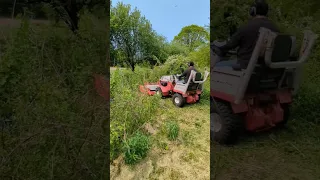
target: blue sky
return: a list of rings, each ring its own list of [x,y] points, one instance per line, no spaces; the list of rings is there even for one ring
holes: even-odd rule
[[[122,2],[126,4],[131,4],[132,8],[136,7],[151,23],[154,30],[155,30],[160,34],[166,37],[168,41],[171,41],[180,31],[183,27],[193,24],[200,25],[200,26],[209,25],[210,19],[210,0],[201,0],[197,1],[193,0],[112,0],[112,6],[116,6],[117,2]]]

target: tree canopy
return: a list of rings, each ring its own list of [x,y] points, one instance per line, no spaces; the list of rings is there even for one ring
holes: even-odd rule
[[[209,41],[209,31],[204,27],[193,25],[187,26],[182,28],[180,33],[176,36],[172,42],[168,42],[165,37],[159,34],[153,29],[150,21],[146,19],[137,8],[132,8],[130,4],[118,3],[115,7],[111,7],[110,20],[110,42],[111,40],[110,49],[111,63],[114,65],[125,65],[134,71],[136,64],[148,64],[152,66],[163,63],[167,60],[169,56],[178,55],[188,56],[192,51],[198,51],[198,55],[206,52],[202,49]],[[209,57],[209,52],[205,55]],[[194,53],[193,57],[197,55]],[[210,61],[206,59],[206,61]]]
[[[116,60],[124,63],[130,67],[134,72],[135,64],[144,61],[142,60],[156,61],[164,56],[162,49],[165,42],[165,38],[157,34],[152,28],[151,24],[145,17],[141,15],[140,11],[136,8],[132,9],[131,6],[123,3],[118,3],[116,7],[111,7],[110,29],[111,37],[110,35],[111,47],[111,57],[114,61]]]
[[[184,27],[183,27],[179,34],[178,35],[174,37],[174,41],[175,41],[182,44],[182,45],[187,46],[190,51],[192,51],[199,47],[201,45],[208,42],[209,38],[209,34],[204,27],[203,27],[196,25],[192,25]]]

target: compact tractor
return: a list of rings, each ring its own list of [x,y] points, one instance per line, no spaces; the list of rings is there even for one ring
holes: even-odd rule
[[[211,138],[218,143],[225,144],[234,143],[242,131],[254,132],[263,131],[273,127],[286,124],[289,117],[289,107],[293,99],[293,95],[297,92],[300,80],[302,70],[302,66],[306,61],[315,42],[317,35],[310,31],[305,32],[301,48],[299,57],[294,57],[295,45],[295,37],[287,35],[275,33],[265,28],[261,28],[258,40],[249,63],[246,69],[242,69],[236,65],[232,66],[214,66],[211,70],[211,93],[210,128]],[[212,49],[211,54],[212,58],[218,57],[216,52]]]
[[[203,84],[206,80],[210,72],[206,71],[203,77],[201,73],[192,70],[189,79],[185,82],[184,80],[180,80],[179,74],[175,75],[170,75],[162,76],[157,83],[147,83],[144,85],[140,85],[140,91],[147,94],[151,96],[158,95],[164,98],[168,97],[172,97],[172,103],[178,107],[183,107],[186,103],[191,104],[196,103],[200,101],[200,97],[203,91]]]

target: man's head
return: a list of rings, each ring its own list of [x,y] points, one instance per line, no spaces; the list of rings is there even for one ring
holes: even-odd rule
[[[194,64],[191,60],[191,62],[188,62],[188,66],[191,67],[189,66],[194,66]]]
[[[251,6],[250,11],[250,15],[254,17],[258,15],[259,16],[267,16],[269,10],[269,6],[268,5],[265,1],[266,0],[255,0],[254,4]]]

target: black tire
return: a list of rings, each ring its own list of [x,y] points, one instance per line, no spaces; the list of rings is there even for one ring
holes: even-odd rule
[[[283,121],[282,121],[279,123],[277,124],[280,126],[285,126],[287,123],[289,119],[290,115],[290,104],[282,104],[281,106],[284,112],[284,114]]]
[[[198,97],[199,95],[199,99],[195,102],[198,103],[199,103],[201,99],[201,95],[199,93]]]
[[[160,87],[157,87],[156,90],[156,95],[157,95],[162,98],[163,98],[163,96],[162,91]]]
[[[175,106],[179,107],[183,107],[185,103],[185,98],[181,95],[177,93],[175,93],[172,98],[172,101]]]
[[[238,139],[239,136],[244,129],[243,125],[243,121],[240,115],[234,114],[231,107],[229,103],[225,102],[212,100],[211,102],[210,123],[210,132],[211,140],[213,140],[219,143],[220,144],[231,144],[235,143]]]

